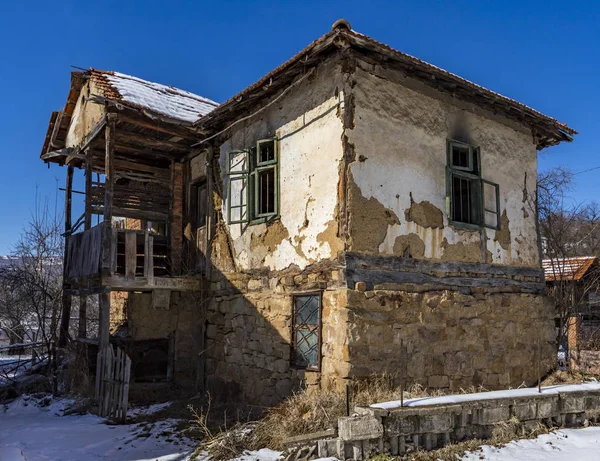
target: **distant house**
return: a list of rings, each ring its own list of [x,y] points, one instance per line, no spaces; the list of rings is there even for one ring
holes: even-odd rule
[[[337,21],[333,29],[237,95],[220,105],[200,96],[117,73],[95,70],[73,73],[65,110],[52,114],[41,159],[67,166],[67,226],[74,229],[67,243],[65,288],[82,299],[91,294],[100,294],[100,344],[108,343],[112,317],[127,328],[112,325],[124,347],[148,347],[139,354],[147,374],[261,404],[274,404],[299,387],[344,388],[348,381],[387,371],[406,382],[452,390],[478,383],[493,388],[535,381],[535,344],[541,345],[545,365],[553,363],[555,354],[554,309],[546,296],[533,207],[529,200],[536,188],[537,150],[572,140],[575,130],[526,106],[353,31],[345,21]],[[79,221],[70,214],[71,182],[75,167],[86,171],[85,214]],[[109,292],[125,293],[118,302]],[[94,214],[104,221],[94,227]]]
[[[588,256],[586,257],[554,258],[543,259],[543,265],[544,273],[550,296],[555,300],[557,307],[557,326],[559,330],[559,342],[562,335],[569,350],[586,349],[600,349],[600,264],[597,257]],[[561,332],[561,320],[565,325],[566,331]]]

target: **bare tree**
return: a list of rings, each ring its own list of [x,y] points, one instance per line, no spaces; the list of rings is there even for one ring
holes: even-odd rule
[[[63,238],[61,234],[61,222],[56,211],[51,211],[47,200],[41,203],[37,199],[30,221],[23,230],[13,253],[12,264],[1,273],[6,285],[19,299],[19,304],[28,317],[29,322],[35,324],[35,341],[44,341],[49,353],[52,343],[56,340],[59,327],[62,298],[62,270]],[[1,311],[7,313],[9,309]]]
[[[584,205],[575,203],[568,195],[574,184],[574,174],[567,168],[559,167],[540,174],[538,178],[536,202],[544,258],[548,261],[546,265],[550,274],[548,282],[548,294],[556,306],[556,313],[558,321],[558,344],[566,344],[569,324],[578,313],[588,306],[590,296],[597,292],[600,281],[600,271],[596,265],[586,268],[585,276],[574,272],[577,261],[568,258],[591,256],[598,256],[600,251],[600,207],[594,202]]]

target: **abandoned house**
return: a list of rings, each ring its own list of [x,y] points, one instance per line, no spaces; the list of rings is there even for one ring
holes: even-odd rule
[[[537,150],[572,140],[575,130],[528,107],[353,31],[342,19],[329,32],[234,97],[220,105],[190,93],[116,73],[94,70],[73,73],[65,109],[52,114],[41,159],[67,166],[65,287],[70,296],[79,297],[83,317],[88,295],[100,294],[100,345],[116,341],[132,354],[134,381],[162,379],[269,406],[300,387],[343,388],[348,381],[387,371],[404,383],[451,389],[480,384],[492,389],[536,380],[535,345],[540,344],[545,364],[552,364],[555,354],[554,308],[546,296],[536,228],[535,201]],[[85,170],[85,210],[79,220],[71,219],[72,179],[75,168]]]

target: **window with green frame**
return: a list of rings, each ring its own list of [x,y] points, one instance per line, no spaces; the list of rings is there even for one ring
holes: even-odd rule
[[[481,150],[463,142],[452,140],[447,140],[447,164],[446,187],[447,191],[446,198],[448,218],[451,224],[466,227],[487,227],[500,230],[501,221],[500,214],[500,202],[499,185],[482,178],[481,173]]]
[[[227,205],[227,217],[230,224],[242,223],[263,222],[278,215],[279,211],[279,181],[278,158],[278,144],[276,139],[264,139],[258,141],[254,147],[248,149],[231,151],[227,153],[228,196]]]

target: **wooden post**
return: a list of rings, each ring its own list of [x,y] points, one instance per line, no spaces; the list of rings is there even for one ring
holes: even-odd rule
[[[105,132],[105,188],[103,226],[102,257],[102,277],[111,276],[114,247],[112,227],[112,215],[114,183],[114,154],[116,114],[108,114]],[[110,287],[106,287],[100,296],[99,345],[99,351],[103,350],[109,345],[110,293]]]
[[[86,338],[87,334],[87,295],[80,295],[79,300],[79,313],[78,336],[80,338]]]
[[[541,360],[540,343],[538,339],[537,344],[537,374],[538,388],[538,392],[541,393],[541,369],[540,371],[541,365]]]
[[[350,416],[351,398],[351,396],[350,383],[346,383],[346,416]]]
[[[400,402],[401,402],[400,406],[403,407],[404,403],[404,367],[406,363],[407,357],[405,353],[404,354],[403,341],[401,338],[400,343],[400,352],[403,358],[400,368]]]
[[[68,246],[69,240],[69,234],[71,230],[72,222],[72,213],[71,209],[72,199],[72,187],[74,168],[72,165],[68,165],[67,170],[65,193],[65,240],[63,256],[63,280],[62,309],[60,331],[58,345],[59,349],[65,347],[67,343],[69,326],[71,311],[71,296],[68,292],[68,287],[66,281],[67,269],[69,262]]]
[[[115,134],[116,114],[108,114],[108,120],[105,132],[106,149],[105,154],[105,186],[104,209],[103,219],[104,223],[102,264],[103,276],[110,274],[113,247],[112,236],[113,192],[114,192],[114,154]]]
[[[92,155],[90,151],[86,152],[85,177],[85,212],[84,229],[86,230],[91,228],[92,222],[91,204],[92,182]]]

